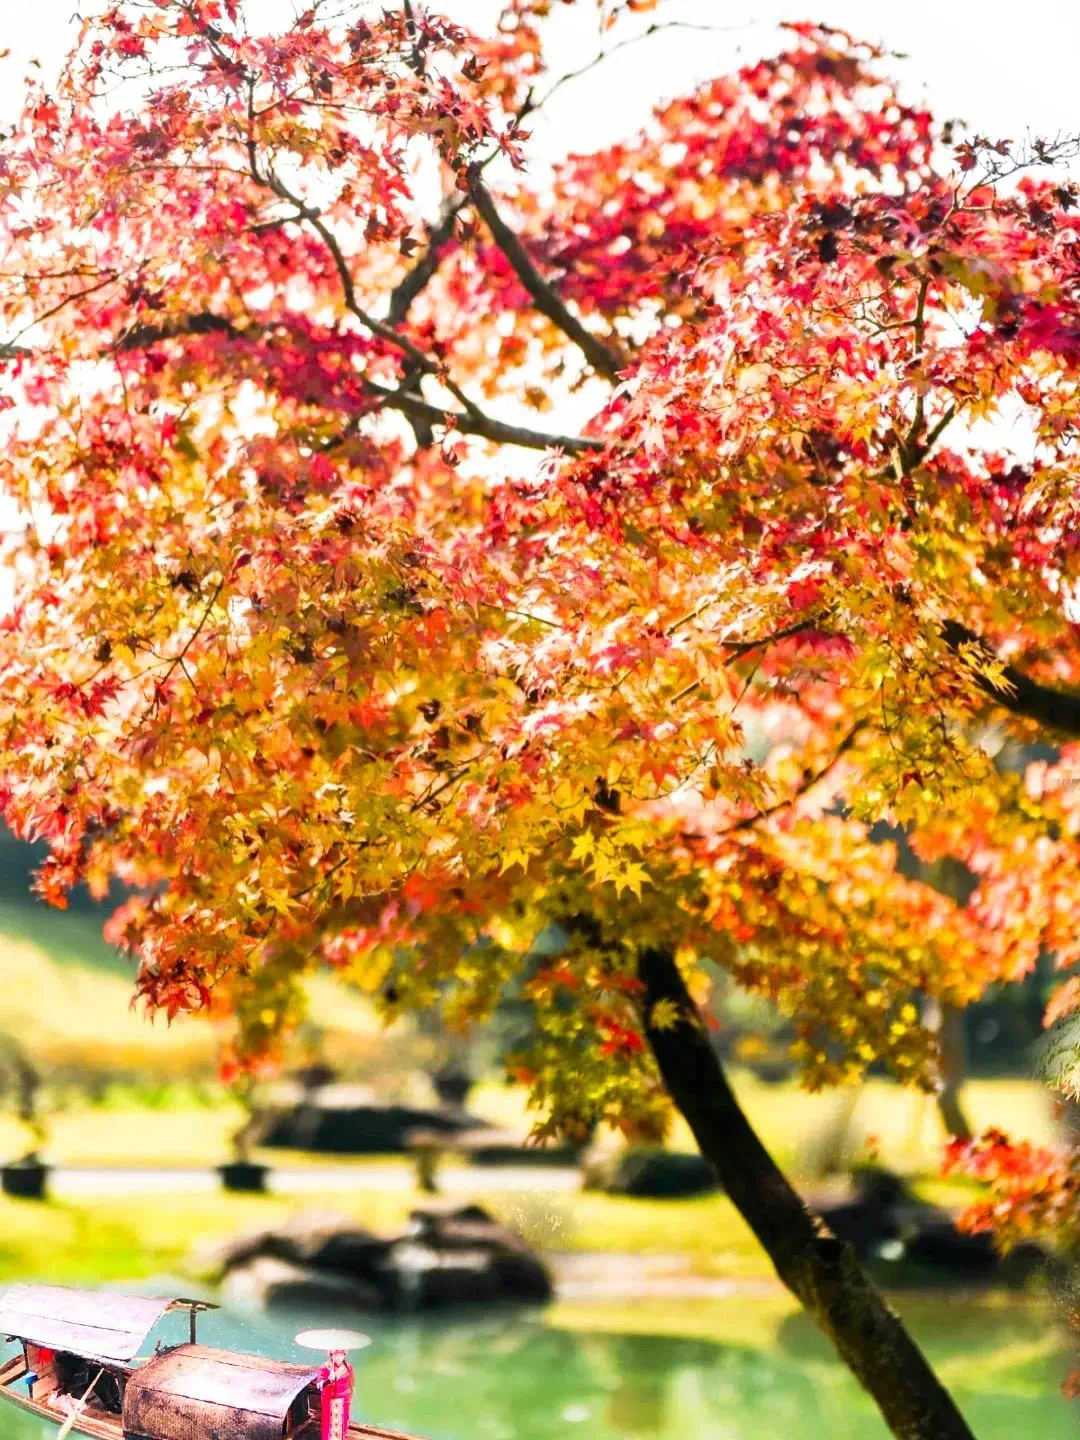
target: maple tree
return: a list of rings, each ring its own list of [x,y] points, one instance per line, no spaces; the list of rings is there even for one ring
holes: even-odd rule
[[[487,36],[410,2],[375,13],[317,3],[278,34],[249,29],[237,0],[124,0],[87,24],[57,86],[37,88],[0,151],[3,486],[27,518],[8,546],[16,593],[0,635],[0,799],[9,825],[50,845],[36,885],[56,905],[74,885],[134,887],[109,932],[138,958],[137,991],[153,1011],[201,1011],[234,1024],[225,1070],[266,1066],[300,1018],[300,978],[319,964],[374,992],[387,1016],[439,1004],[451,1025],[483,1020],[546,936],[551,952],[526,983],[539,1024],[533,1049],[513,1063],[544,1116],[538,1133],[581,1133],[598,1120],[655,1136],[675,1103],[779,1270],[903,1437],[969,1435],[895,1314],[783,1179],[738,1107],[695,1008],[716,965],[797,1019],[796,1057],[810,1086],[850,1081],[881,1060],[904,1082],[936,1085],[936,1043],[919,1006],[962,1006],[1050,952],[1074,965],[1080,807],[1080,500],[1072,469],[1080,403],[1080,257],[1072,185],[1046,170],[1069,146],[961,143],[894,94],[881,53],[824,27],[792,25],[779,52],[660,108],[642,135],[536,175],[529,166],[529,115],[568,93],[546,67],[541,35],[551,0],[513,0]],[[899,825],[922,863],[962,863],[977,881],[964,903],[902,873],[872,825]],[[1055,761],[1010,769],[1000,744],[1047,734]],[[594,5],[612,37],[654,4]],[[1006,416],[1026,438],[1021,458],[1005,452],[992,421]],[[1080,988],[1067,981],[1054,1011],[1066,1015]]]

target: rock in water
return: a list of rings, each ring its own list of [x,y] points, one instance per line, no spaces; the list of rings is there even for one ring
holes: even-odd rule
[[[225,1298],[234,1304],[272,1308],[303,1308],[323,1304],[365,1309],[413,1310],[501,1302],[543,1303],[553,1296],[552,1278],[542,1260],[519,1235],[502,1225],[477,1205],[447,1209],[414,1210],[405,1233],[393,1238],[380,1237],[347,1222],[322,1216],[302,1216],[284,1225],[244,1234],[201,1257],[202,1270],[221,1279]]]
[[[375,1286],[353,1279],[265,1256],[249,1260],[229,1271],[221,1288],[226,1303],[241,1309],[286,1310],[305,1310],[326,1307],[336,1310],[346,1308],[367,1311],[385,1308],[384,1297]]]

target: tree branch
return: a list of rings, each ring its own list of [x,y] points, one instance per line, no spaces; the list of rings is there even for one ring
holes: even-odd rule
[[[367,379],[364,383],[367,392],[378,400],[382,409],[394,410],[426,424],[451,427],[466,435],[471,435],[498,443],[539,450],[561,449],[570,454],[603,449],[606,442],[599,438],[548,433],[498,420],[477,409],[459,411],[432,404],[411,391],[389,389]],[[190,335],[222,334],[235,339],[249,337],[259,326],[240,327],[227,318],[209,313],[200,313],[158,325],[136,326],[103,351],[102,356],[133,351],[172,339],[180,339]],[[0,359],[36,356],[42,352],[19,346],[0,344]],[[337,444],[355,430],[359,417],[354,415],[349,421],[344,435],[331,442]]]
[[[303,207],[302,202],[281,186],[281,193],[300,208],[305,208],[305,218],[326,244],[339,276],[346,307],[371,332],[403,352],[422,373],[435,376],[471,415],[481,417],[480,409],[441,368],[434,360],[391,324],[384,323],[366,311],[358,302],[350,270],[336,237],[317,213]]]
[[[116,343],[103,353],[108,354],[114,351],[127,352],[148,347],[164,340],[192,335],[222,334],[232,338],[241,338],[250,331],[241,328],[226,317],[207,312],[201,312],[156,325],[143,325],[135,326],[123,334]]]
[[[381,400],[383,408],[399,411],[408,417],[418,419],[433,425],[451,425],[464,434],[470,434],[496,442],[543,450],[559,448],[573,454],[603,449],[606,442],[598,438],[547,434],[497,420],[481,413],[475,414],[445,410],[429,403],[413,393],[388,389],[368,381],[365,389]]]
[[[607,49],[599,51],[592,59],[578,68],[563,74],[554,82],[541,98],[530,104],[529,113],[533,113],[546,105],[563,86],[583,77],[597,67],[620,52],[666,31],[685,31],[701,33],[730,33],[747,29],[756,22],[748,22],[738,25],[717,25],[679,20],[652,22],[641,32],[624,38]]]
[[[368,313],[360,304],[350,268],[336,236],[321,217],[320,211],[290,189],[269,168],[265,173],[259,168],[249,85],[249,125],[247,139],[250,175],[257,184],[294,206],[298,219],[308,224],[319,236],[327,248],[338,275],[346,308],[371,332],[403,352],[422,373],[434,375],[472,416],[482,418],[481,410],[439,365],[392,324],[384,323]]]
[[[996,704],[1019,717],[1032,720],[1055,732],[1080,739],[1080,694],[1060,691],[1035,681],[1013,665],[1005,665],[1003,669],[1004,686],[999,686],[986,676],[980,675],[976,677],[980,687]],[[942,626],[942,634],[947,644],[956,652],[967,646],[974,646],[986,658],[996,661],[998,657],[988,643],[960,622],[949,620]]]
[[[398,326],[404,322],[413,301],[422,291],[433,277],[438,266],[442,251],[452,237],[454,223],[465,202],[463,198],[449,207],[439,224],[430,230],[428,243],[423,255],[401,280],[391,293],[385,321],[389,326]]]
[[[915,446],[911,453],[911,469],[920,464],[933,449],[938,439],[955,417],[957,413],[957,406],[951,405],[942,415],[931,429],[922,443]]]
[[[569,310],[551,285],[543,279],[518,237],[502,219],[490,194],[477,176],[472,176],[469,183],[470,196],[498,246],[532,299],[536,308],[549,319],[571,340],[575,343],[595,370],[614,382],[629,363],[628,356],[612,344],[606,343],[587,329]]]
[[[918,438],[923,426],[925,409],[925,394],[921,387],[917,395],[915,411],[907,436],[901,443],[900,450],[901,462],[904,474],[909,474],[916,462],[914,459]],[[925,273],[919,285],[914,322],[914,356],[917,361],[921,361],[924,347],[925,333],[925,308],[930,282],[930,275]]]

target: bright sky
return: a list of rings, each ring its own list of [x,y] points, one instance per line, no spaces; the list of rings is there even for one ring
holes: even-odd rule
[[[544,150],[551,156],[571,148],[583,151],[632,131],[656,101],[690,90],[696,81],[731,68],[744,58],[775,48],[775,22],[812,16],[908,54],[895,68],[907,84],[909,99],[926,98],[941,117],[957,117],[995,138],[1018,138],[1028,131],[1041,135],[1080,129],[1080,105],[1075,71],[1080,48],[1080,6],[1073,0],[985,0],[978,6],[954,0],[905,0],[885,5],[878,0],[790,0],[782,5],[756,0],[664,0],[653,18],[676,18],[732,27],[723,33],[669,32],[625,51],[599,71],[564,91],[565,105],[544,120]],[[0,0],[0,46],[12,47],[0,73],[0,122],[10,119],[18,105],[21,78],[31,57],[38,59],[48,74],[54,72],[73,34],[78,0]],[[596,53],[596,27],[592,7],[583,2],[565,8],[555,1],[552,30],[563,69],[575,68]],[[432,0],[428,9],[441,9],[474,28],[483,28],[500,7],[499,0]],[[249,0],[249,12],[271,23],[274,13],[290,13],[290,0]]]
[[[794,0],[776,6],[768,0],[663,0],[650,18],[722,27],[711,31],[672,29],[623,50],[585,77],[565,86],[558,101],[531,120],[536,154],[549,162],[572,150],[584,153],[634,133],[656,103],[689,92],[697,83],[778,48],[778,21],[802,18],[811,7],[815,18],[903,53],[907,58],[890,63],[911,101],[927,103],[939,117],[959,119],[993,139],[1080,133],[1080,96],[1075,79],[1080,50],[1080,2],[1070,0],[986,0],[978,7],[955,0],[912,0],[884,5],[878,0]],[[32,58],[46,77],[55,74],[76,32],[76,10],[95,8],[102,0],[0,0],[0,47],[11,47],[0,65],[0,125],[12,121],[20,106],[23,77]],[[593,58],[600,47],[595,7],[584,0],[565,6],[554,0],[549,29],[553,73],[575,70]],[[490,28],[503,0],[429,0],[427,4],[480,31]],[[268,29],[303,7],[302,0],[248,0],[247,13]],[[7,604],[8,577],[0,572],[0,611]],[[0,497],[0,526],[12,522]],[[361,0],[379,9],[394,0]]]

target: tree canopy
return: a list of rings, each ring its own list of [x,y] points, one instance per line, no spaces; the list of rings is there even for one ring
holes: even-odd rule
[[[409,6],[368,19],[316,5],[283,34],[252,33],[234,3],[120,4],[88,24],[57,88],[36,93],[3,150],[6,486],[28,518],[12,546],[18,592],[3,635],[3,807],[10,824],[52,847],[38,882],[47,900],[115,876],[144,890],[113,927],[139,957],[139,993],[171,1014],[216,1003],[241,1014],[244,1055],[266,1054],[293,1016],[292,976],[319,959],[380,988],[389,1006],[425,1003],[450,979],[464,1016],[487,1008],[537,930],[569,921],[570,950],[539,984],[551,1004],[552,1065],[571,1031],[595,1058],[594,1099],[629,1118],[650,1087],[633,1002],[632,946],[640,936],[713,961],[801,1017],[801,1055],[812,1083],[840,1079],[882,1056],[908,1079],[930,1074],[913,993],[964,1003],[993,980],[1024,974],[1044,947],[1074,961],[1076,749],[1020,775],[994,764],[1003,733],[1079,735],[1076,487],[1071,475],[1080,333],[1072,185],[1011,173],[1055,155],[965,142],[951,154],[929,115],[896,99],[880,54],[834,31],[794,25],[784,51],[664,106],[640,136],[532,178],[527,116],[546,99],[538,4],[510,4],[490,37]],[[965,907],[903,877],[866,827],[882,817],[907,828],[920,855],[959,857],[979,879]],[[1000,416],[1023,434],[1022,457],[1000,448]],[[533,1071],[564,1119],[556,1075],[546,1063]],[[577,986],[587,1004],[553,1003]]]
[[[1076,145],[961,139],[895,94],[884,53],[824,26],[788,26],[776,54],[664,104],[638,136],[547,169],[530,165],[530,115],[571,93],[544,61],[545,0],[509,0],[494,31],[479,36],[429,7],[315,4],[275,34],[250,28],[238,0],[124,0],[87,23],[57,86],[38,86],[0,151],[3,483],[26,523],[8,542],[16,595],[0,636],[0,801],[16,833],[50,844],[37,886],[56,905],[75,884],[135,886],[111,931],[138,959],[137,990],[151,1008],[235,1018],[228,1067],[265,1064],[298,1018],[298,975],[321,963],[377,993],[388,1015],[438,1002],[463,1026],[488,1014],[540,936],[561,938],[529,983],[541,1037],[517,1068],[555,1131],[606,1118],[632,1133],[662,1129],[672,1083],[655,1062],[683,1020],[679,984],[699,994],[712,964],[798,1018],[797,1053],[808,1084],[840,1082],[883,1060],[904,1080],[935,1084],[934,1036],[921,1023],[921,1000],[963,1005],[1052,951],[1063,971],[1080,959],[1074,916],[1080,866],[1080,495],[1074,478],[1080,356],[1080,257],[1073,185],[1053,168]],[[966,865],[975,886],[962,902],[900,872],[878,824],[899,828],[919,859]],[[600,2],[609,48],[667,24],[664,4]],[[1008,748],[1043,737],[1053,758],[1016,768]],[[1064,1016],[1080,996],[1069,980],[1053,1012]]]

